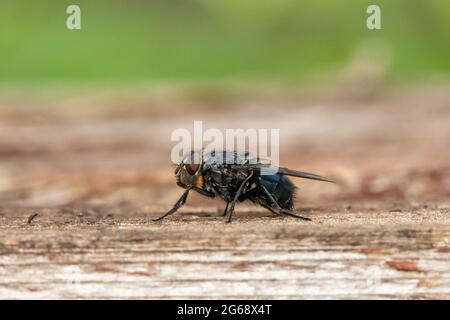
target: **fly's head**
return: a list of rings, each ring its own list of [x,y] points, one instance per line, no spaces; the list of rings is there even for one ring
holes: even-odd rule
[[[201,152],[192,151],[189,155],[185,156],[181,162],[176,166],[175,170],[175,174],[177,185],[185,189],[190,189],[195,187],[202,189],[204,181],[203,179],[202,170],[203,161]]]

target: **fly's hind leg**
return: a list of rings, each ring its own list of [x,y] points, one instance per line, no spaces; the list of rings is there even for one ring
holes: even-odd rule
[[[166,217],[174,213],[181,207],[185,204],[187,197],[189,193],[189,190],[186,190],[178,200],[173,207],[173,208],[163,215],[155,219],[151,219],[154,221],[158,221],[161,220]]]
[[[261,185],[261,187],[264,192],[268,197],[272,203],[273,207],[264,206],[267,208],[271,211],[275,213],[282,214],[301,219],[309,221],[312,219],[298,215],[288,210],[281,208],[270,192],[265,187],[264,185]]]
[[[268,210],[273,213],[279,216],[284,214],[282,214],[282,213],[277,210],[273,208],[268,205],[260,203],[260,205],[261,205]]]

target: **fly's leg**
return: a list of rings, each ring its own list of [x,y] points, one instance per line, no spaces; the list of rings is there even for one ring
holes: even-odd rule
[[[231,223],[235,205],[237,201],[243,190],[243,188],[245,185],[253,175],[253,172],[251,172],[247,178],[242,182],[237,191],[233,199],[230,204],[231,204],[230,210],[229,217],[227,221],[229,223]]]
[[[178,200],[175,204],[172,209],[171,209],[166,213],[158,218],[154,219],[151,220],[153,221],[157,221],[161,220],[166,217],[174,213],[181,207],[185,204],[187,197],[189,193],[189,190],[186,190]]]
[[[272,195],[263,184],[261,187],[264,192],[269,198],[273,205],[274,206],[269,209],[270,210],[273,212],[286,215],[305,220],[311,221],[311,219],[309,218],[294,214],[294,213],[288,210],[286,210],[280,207],[276,200],[274,199]]]
[[[312,219],[310,218],[298,215],[288,210],[282,209],[281,210],[282,214],[283,214],[300,219],[308,221],[312,221]]]
[[[225,209],[222,215],[222,217],[225,217],[227,215],[228,209],[230,203],[231,202],[227,201]]]
[[[271,207],[267,205],[263,204],[261,204],[262,206],[273,213],[277,215],[284,215],[278,211],[277,211]]]

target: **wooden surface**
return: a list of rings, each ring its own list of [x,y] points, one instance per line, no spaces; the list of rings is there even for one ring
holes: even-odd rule
[[[300,299],[323,298],[450,298],[450,216],[448,207],[439,209],[398,209],[374,213],[366,208],[344,209],[337,206],[306,211],[307,215],[314,218],[312,223],[275,217],[263,211],[254,212],[243,210],[232,224],[227,224],[213,212],[191,212],[187,211],[161,223],[152,223],[147,215],[136,213],[134,218],[125,218],[106,209],[65,211],[47,209],[40,212],[31,223],[27,224],[28,214],[37,210],[5,210],[0,221],[0,298],[228,298],[296,298]]]
[[[370,87],[364,80],[349,85],[317,91],[292,93],[264,90],[256,92],[192,94],[174,91],[151,92],[142,87],[134,90],[40,90],[0,91],[0,298],[364,298],[450,298],[450,147],[450,85],[392,89],[382,86]],[[161,214],[173,204],[183,191],[175,185],[170,154],[174,142],[170,141],[170,133],[177,128],[192,129],[194,120],[203,120],[206,128],[280,128],[280,160],[282,165],[297,170],[313,172],[339,181],[339,185],[297,180],[298,191],[295,206],[314,220],[310,222],[282,219],[253,206],[238,205],[236,221],[229,225],[219,215],[224,206],[222,202],[191,195],[181,213],[161,223],[151,223],[150,218]]]

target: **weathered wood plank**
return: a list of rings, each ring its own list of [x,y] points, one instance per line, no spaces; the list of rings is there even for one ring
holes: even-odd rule
[[[96,224],[76,219],[55,223],[61,216],[49,213],[27,225],[25,215],[2,217],[0,229],[0,298],[252,298],[450,298],[450,216],[447,208],[431,212],[424,211],[395,213],[383,212],[369,218],[370,213],[362,213],[317,211],[313,223],[268,217],[258,217],[250,213],[241,213],[240,218],[231,225],[225,224],[221,218],[201,217],[180,215],[162,223],[150,223],[146,217],[132,219],[120,217]],[[393,215],[397,214],[397,223],[392,223]],[[407,216],[409,223],[402,221]]]
[[[339,87],[330,95],[330,88],[305,95],[272,92],[202,98],[169,92],[162,98],[140,89],[133,93],[117,92],[98,97],[98,91],[60,95],[50,90],[11,99],[2,95],[0,103],[0,298],[430,298],[449,298],[450,152],[450,89],[444,86],[383,91],[359,95]],[[294,180],[300,188],[296,207],[315,219],[310,223],[276,218],[259,208],[239,206],[236,222],[228,226],[218,216],[224,203],[192,195],[180,214],[162,223],[152,223],[149,218],[163,213],[182,191],[176,187],[170,160],[170,134],[176,128],[189,128],[196,119],[202,119],[209,128],[282,128],[280,140],[280,160],[284,166],[328,176],[339,181],[339,185]],[[27,220],[34,213],[38,214],[28,225]]]

